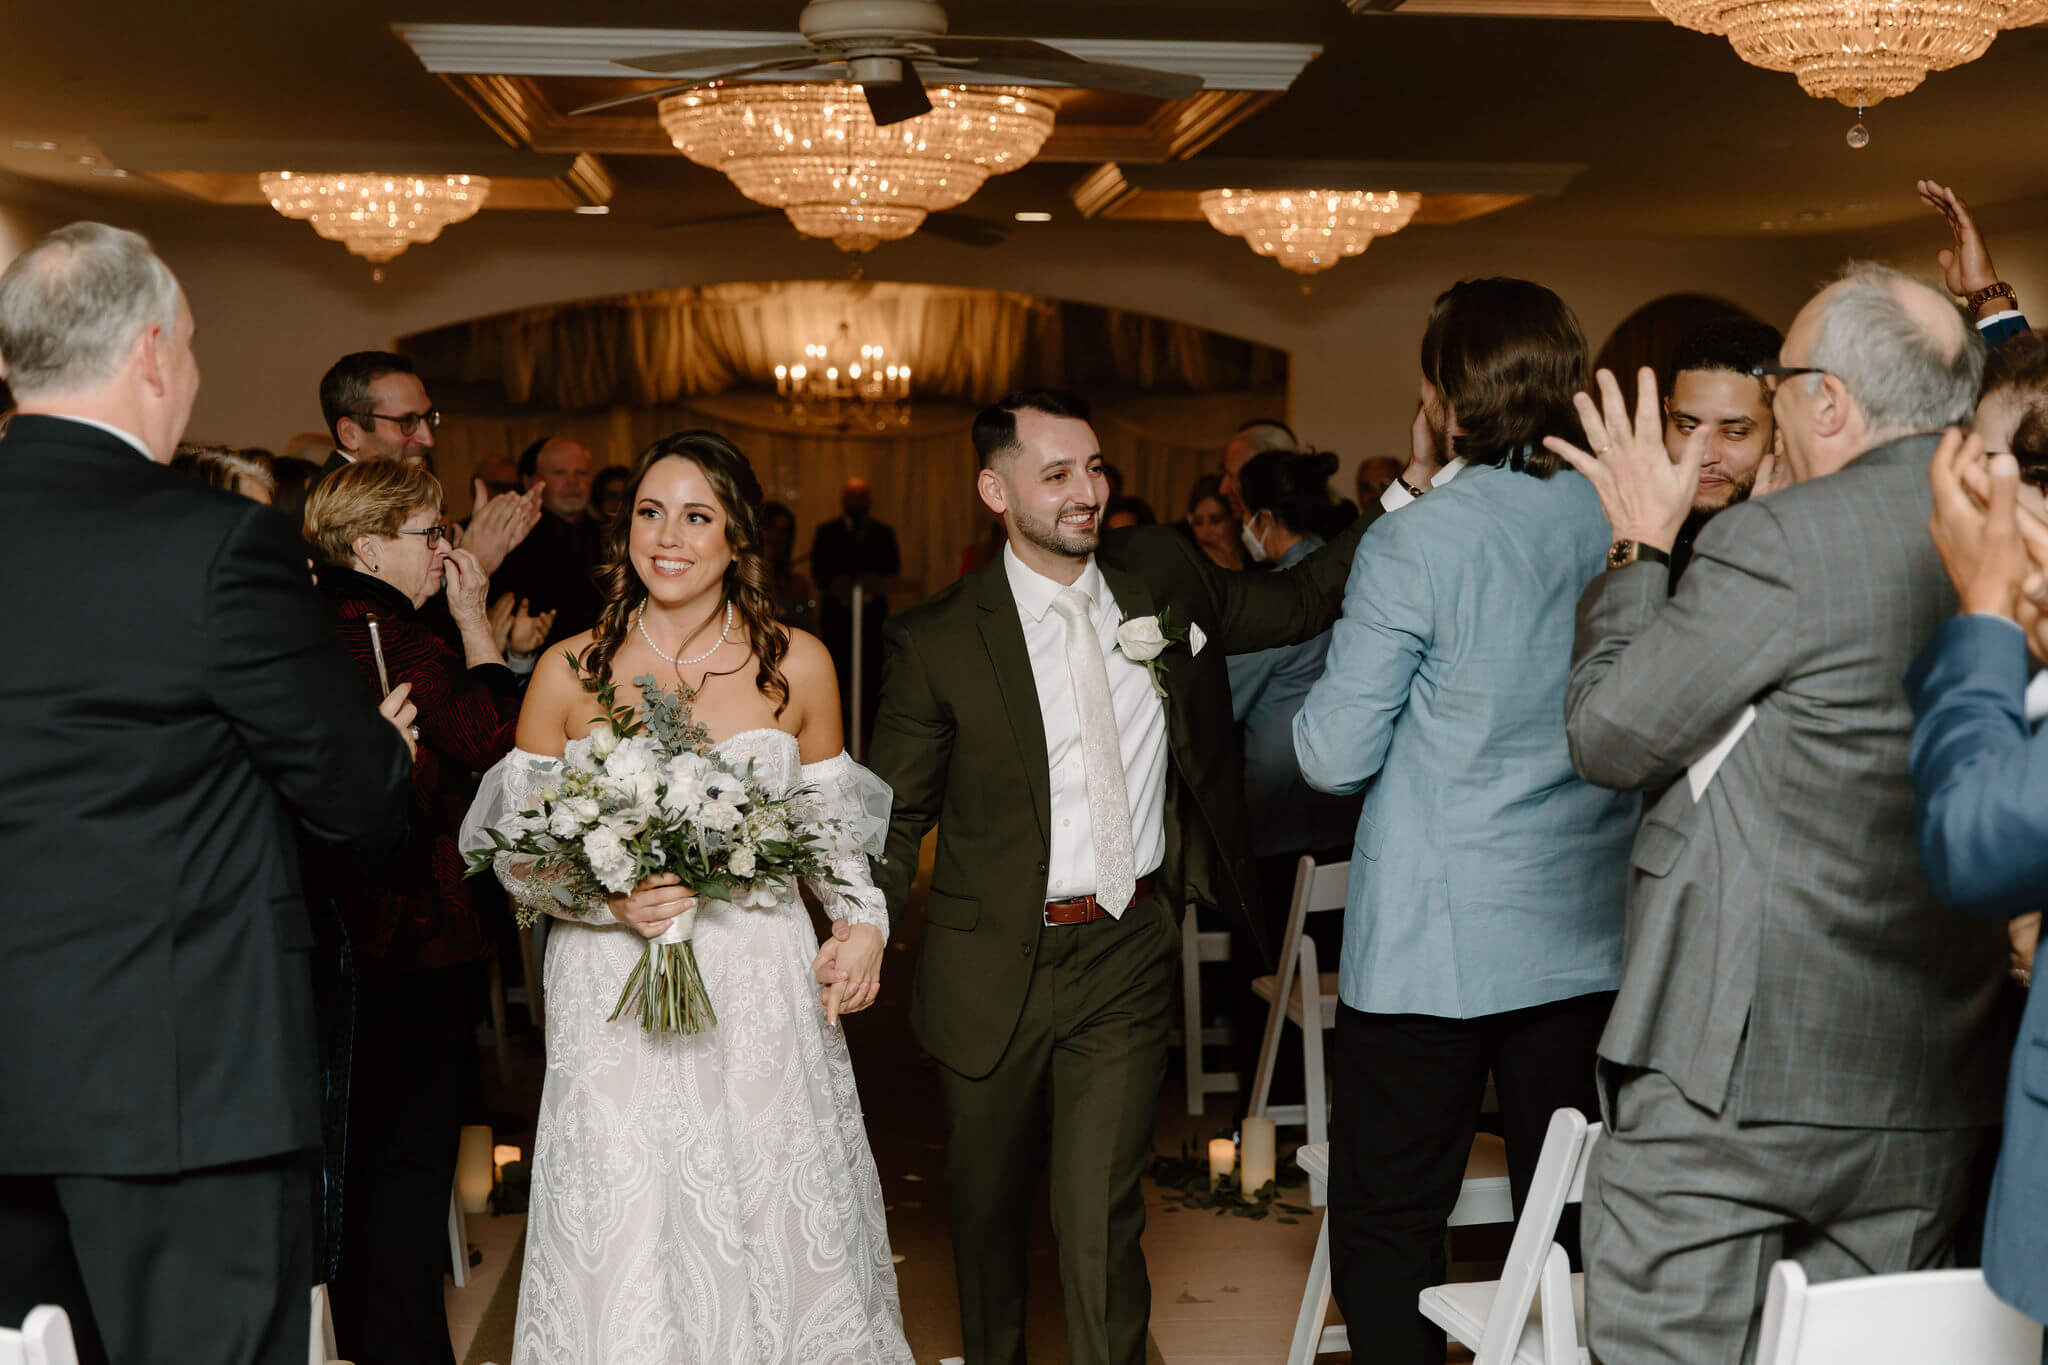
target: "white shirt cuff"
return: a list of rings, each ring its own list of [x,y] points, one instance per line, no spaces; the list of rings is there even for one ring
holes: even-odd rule
[[[1981,330],[2006,320],[2022,318],[2024,316],[2018,309],[2006,309],[1993,314],[1987,317],[1979,319],[1976,324]]]
[[[1391,513],[1415,501],[1415,497],[1398,479],[1383,492],[1380,502],[1383,511]]]

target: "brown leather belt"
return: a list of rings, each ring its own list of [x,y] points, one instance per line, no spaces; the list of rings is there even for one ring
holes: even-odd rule
[[[1076,898],[1045,903],[1044,923],[1053,926],[1080,925],[1111,917],[1111,912],[1099,905],[1093,894]],[[1153,878],[1148,876],[1137,879],[1130,904],[1135,905],[1150,893]]]

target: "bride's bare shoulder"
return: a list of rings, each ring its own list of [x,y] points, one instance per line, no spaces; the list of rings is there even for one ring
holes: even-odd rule
[[[519,747],[533,753],[560,755],[566,742],[571,714],[585,693],[574,662],[582,659],[594,636],[591,631],[549,646],[536,665],[521,708],[516,738]]]

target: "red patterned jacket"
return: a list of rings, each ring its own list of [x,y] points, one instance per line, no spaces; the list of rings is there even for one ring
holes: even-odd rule
[[[379,686],[367,622],[375,616],[391,687],[410,681],[421,739],[412,778],[406,839],[398,851],[375,863],[352,850],[326,846],[308,848],[304,864],[309,904],[333,907],[345,927],[358,974],[387,975],[470,962],[490,955],[491,941],[463,873],[456,835],[481,773],[513,747],[520,698],[516,676],[500,664],[467,669],[457,652],[425,625],[405,597],[378,579],[330,565],[319,570],[319,586],[333,613],[334,627],[373,696]]]

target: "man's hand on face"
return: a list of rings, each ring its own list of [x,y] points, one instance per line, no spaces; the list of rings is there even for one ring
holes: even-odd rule
[[[1602,368],[1595,377],[1602,401],[1598,407],[1585,392],[1574,397],[1590,451],[1556,437],[1545,437],[1545,445],[1586,476],[1594,486],[1617,540],[1627,540],[1669,552],[1696,498],[1705,442],[1687,442],[1674,461],[1662,438],[1664,421],[1653,372],[1646,367],[1639,371],[1636,410],[1632,419],[1615,375]]]
[[[2020,590],[2031,569],[2019,526],[2017,506],[2018,466],[2009,454],[1986,460],[1982,439],[1953,428],[1944,435],[1929,471],[1933,505],[1929,533],[1961,600],[1962,612],[1990,614],[2015,619]]]

